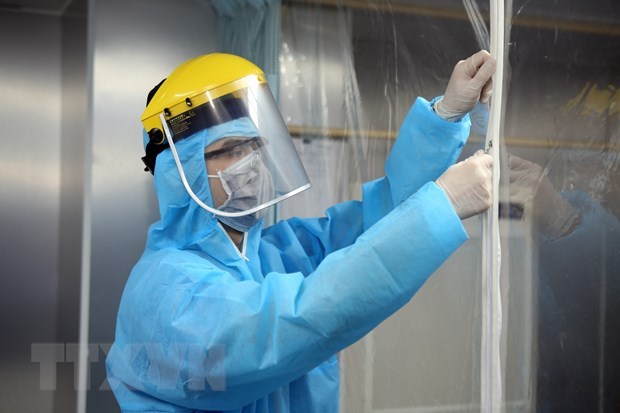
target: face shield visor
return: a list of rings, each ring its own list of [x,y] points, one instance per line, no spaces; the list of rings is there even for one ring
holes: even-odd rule
[[[296,194],[310,187],[310,183],[268,85],[255,76],[247,77],[209,90],[203,94],[191,97],[175,107],[167,108],[160,116],[164,131],[185,188],[191,197],[203,208],[217,215],[220,220],[241,231],[246,231],[262,214],[267,207]],[[227,220],[221,217],[240,219]]]

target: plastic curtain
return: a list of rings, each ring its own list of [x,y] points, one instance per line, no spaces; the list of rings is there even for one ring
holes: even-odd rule
[[[620,223],[620,180],[618,152],[620,148],[619,6],[611,0],[582,1],[571,0],[560,8],[537,0],[503,1],[503,26],[491,27],[491,4],[488,0],[408,1],[283,1],[280,53],[281,87],[280,104],[314,188],[280,206],[280,217],[321,215],[330,204],[359,196],[360,183],[384,175],[383,165],[405,116],[417,96],[430,99],[443,93],[455,63],[482,48],[499,47],[504,52],[502,90],[495,101],[501,122],[491,129],[489,107],[479,105],[472,113],[472,132],[460,158],[464,158],[485,147],[487,134],[492,137],[499,170],[493,215],[497,220],[501,249],[485,249],[483,216],[464,221],[471,238],[431,278],[410,303],[359,342],[341,353],[341,410],[347,412],[616,412],[620,405]],[[493,273],[494,299],[489,302],[483,291],[483,269],[490,250],[499,252]],[[504,40],[494,46],[491,37],[501,29]],[[489,320],[495,320],[495,331],[483,334]]]
[[[279,72],[280,14],[281,0],[210,0],[218,16],[218,27],[221,51],[239,55],[257,64],[267,75],[270,86],[275,97],[278,98]]]
[[[519,371],[527,380],[531,399],[530,411],[616,412],[620,409],[620,229],[618,219],[620,208],[619,166],[620,132],[619,122],[620,52],[617,46],[620,33],[620,5],[613,1],[598,0],[591,2],[569,0],[556,10],[541,1],[514,1],[506,22],[511,22],[507,39],[510,65],[503,144],[511,160],[502,173],[510,177],[508,185],[511,204],[522,203],[525,218],[511,221],[504,234],[516,233],[527,225],[532,261],[527,273],[520,273],[505,266],[502,270],[506,290],[508,325],[504,333],[507,358],[519,351],[522,359],[529,351],[531,357],[526,370]],[[529,391],[512,382],[514,367],[506,368],[506,398]],[[520,335],[525,325],[510,321],[521,316],[532,320],[531,345]],[[531,290],[532,307],[524,308],[511,305],[518,294],[527,293],[525,287]]]
[[[311,2],[284,8],[282,25],[283,37],[281,48],[281,95],[280,106],[313,185],[311,189],[279,205],[279,216],[285,218],[293,215],[320,216],[332,204],[359,196],[362,182],[368,180],[370,175],[383,175],[382,170],[375,170],[369,157],[369,141],[363,120],[361,100],[352,51],[351,13],[343,9],[324,10],[316,3]],[[383,155],[387,147],[387,142],[378,141],[383,145]]]
[[[480,48],[462,4],[458,3],[459,16],[438,27],[436,19],[411,13],[390,2],[357,2],[354,8],[344,2],[330,2],[329,6],[316,1],[285,2],[282,12],[281,96],[280,105],[314,187],[299,196],[284,202],[280,209],[281,217],[322,215],[325,209],[335,202],[358,197],[361,183],[384,175],[383,165],[404,118],[417,96],[431,98],[442,94],[454,65]],[[427,411],[480,411],[481,291],[481,235],[482,221],[479,216],[466,222],[471,238],[433,277],[409,304],[365,338],[341,354],[342,393],[341,410],[350,412]],[[483,146],[488,111],[480,107],[475,114],[477,135],[472,137],[462,156],[468,156]]]

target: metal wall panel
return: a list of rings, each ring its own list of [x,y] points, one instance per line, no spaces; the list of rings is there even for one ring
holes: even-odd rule
[[[61,19],[61,48],[62,64],[61,85],[62,89],[60,193],[59,237],[58,241],[59,255],[59,274],[56,342],[65,345],[65,360],[69,361],[58,366],[58,383],[54,401],[54,412],[62,413],[75,411],[77,398],[76,387],[76,370],[77,354],[75,344],[79,342],[82,258],[87,246],[83,242],[84,200],[87,176],[85,172],[89,166],[87,162],[87,150],[90,137],[88,133],[88,100],[89,96],[87,60],[87,0],[73,0]]]
[[[59,212],[61,96],[60,21],[57,17],[0,12],[0,46],[0,98],[3,108],[0,112],[0,140],[2,147],[0,154],[0,267],[2,285],[0,292],[0,405],[3,411],[25,411],[52,412],[53,390],[42,390],[40,385],[39,364],[31,361],[31,343],[55,342],[57,307]]]

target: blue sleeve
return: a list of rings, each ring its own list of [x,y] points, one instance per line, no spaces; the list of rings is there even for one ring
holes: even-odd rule
[[[426,183],[435,180],[450,166],[456,162],[468,137],[471,124],[468,114],[458,122],[449,122],[438,116],[432,109],[429,102],[422,98],[418,98],[405,118],[398,136],[386,162],[386,174],[389,184],[394,205],[398,205],[414,193]]]
[[[143,262],[140,272],[148,275],[148,280],[129,282],[119,313],[117,339],[108,357],[110,385],[114,386],[117,379],[137,390],[177,405],[200,410],[225,410],[239,408],[291,382],[359,339],[410,300],[427,279],[468,237],[460,221],[442,190],[433,183],[429,183],[358,237],[353,244],[328,255],[311,274],[273,272],[266,274],[263,282],[235,280],[230,274],[213,266],[206,269],[201,259],[191,263],[172,254],[166,258]],[[142,343],[154,343],[160,347],[162,357],[148,357],[148,350],[138,349],[130,356],[126,347],[131,341]],[[201,384],[205,377],[221,385],[220,392]],[[219,349],[209,362],[203,362],[204,354],[211,354],[211,349]],[[139,326],[139,331],[124,331],[125,326]],[[203,358],[190,356],[198,350],[183,345],[197,347]],[[132,297],[141,301],[125,305]]]
[[[262,264],[265,271],[275,269],[285,272],[295,272],[299,271],[306,275],[314,271],[327,255],[353,244],[358,237],[373,224],[390,212],[393,208],[387,179],[383,178],[363,185],[362,190],[362,201],[349,201],[332,206],[326,212],[325,216],[320,218],[293,218],[279,222],[263,231],[261,242],[261,250]]]
[[[336,205],[327,210],[325,218],[305,219],[295,218],[280,222],[265,230],[263,237],[263,247],[279,252],[287,270],[300,270],[306,274],[313,270],[329,253],[352,244],[358,236],[427,183],[435,180],[450,166],[456,161],[468,137],[470,123],[468,115],[458,122],[448,122],[436,115],[430,106],[430,102],[422,98],[418,98],[405,118],[397,139],[386,162],[386,177],[364,184],[362,194],[362,203],[354,201]]]

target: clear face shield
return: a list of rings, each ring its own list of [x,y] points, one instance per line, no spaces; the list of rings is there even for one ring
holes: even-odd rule
[[[310,187],[310,183],[273,97],[266,83],[262,83],[253,75],[186,99],[183,104],[184,108],[169,108],[160,115],[165,134],[184,185],[190,196],[203,208],[217,215],[219,220],[244,233],[262,217],[267,207],[296,194]]]

